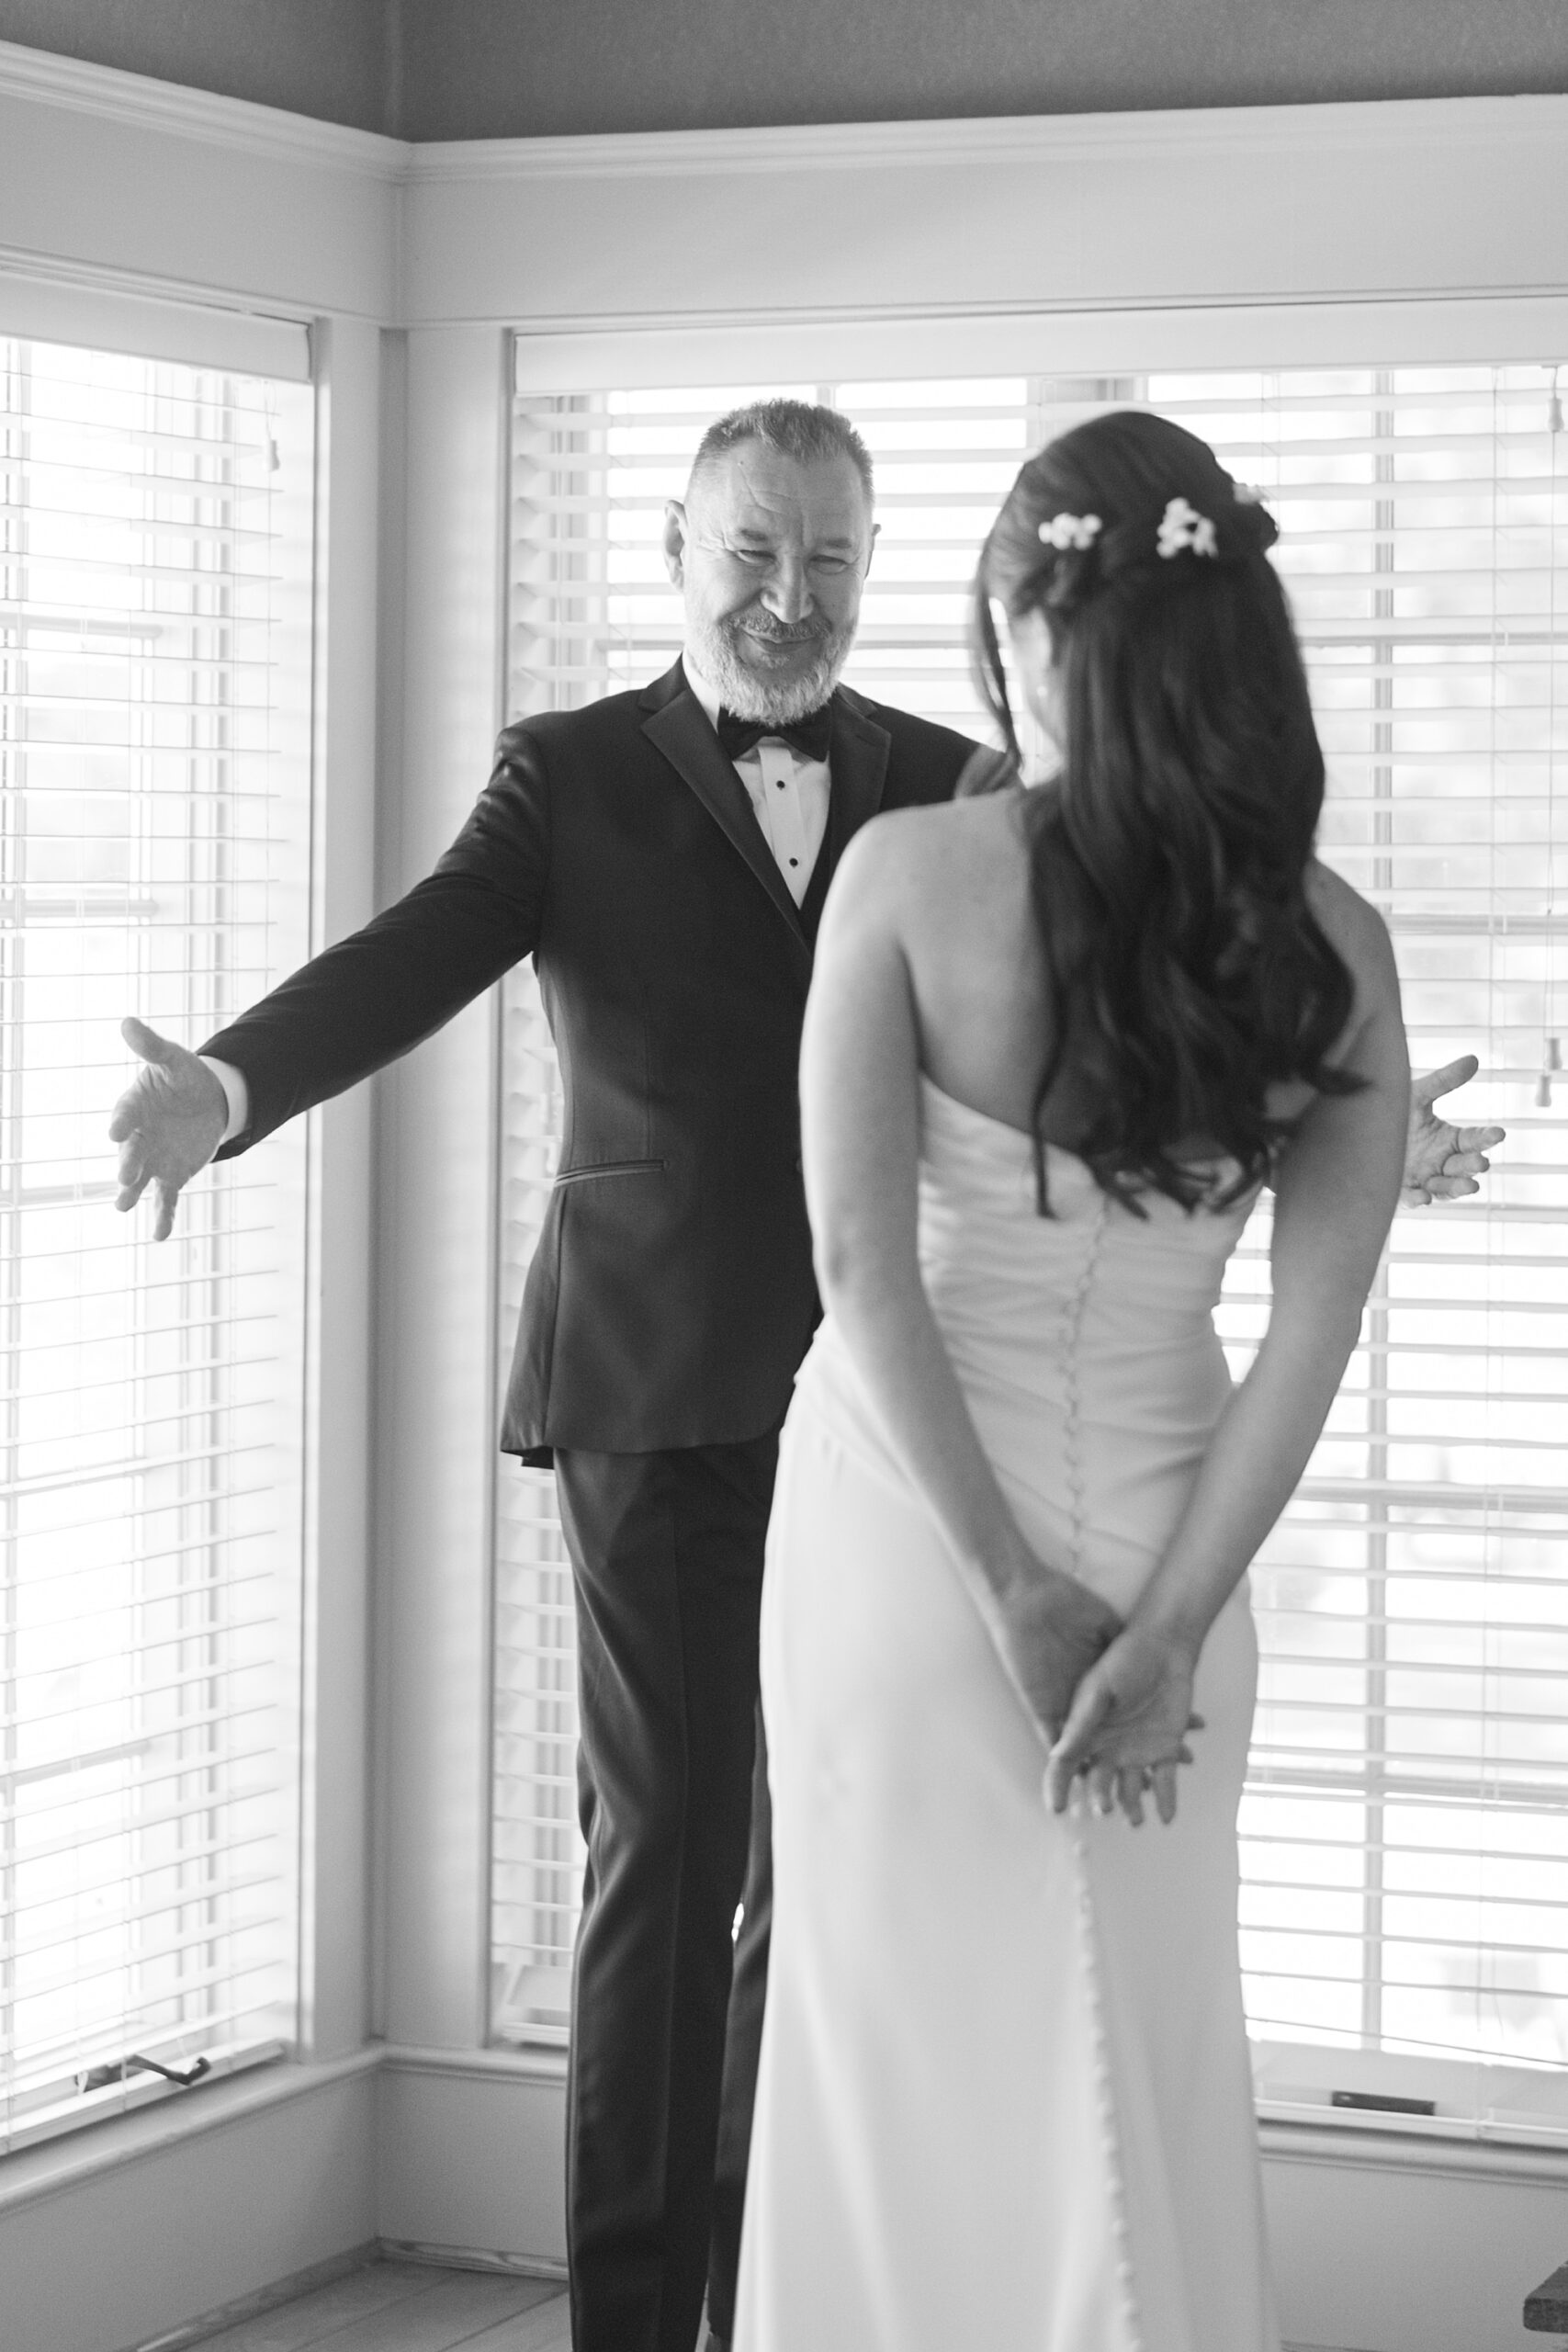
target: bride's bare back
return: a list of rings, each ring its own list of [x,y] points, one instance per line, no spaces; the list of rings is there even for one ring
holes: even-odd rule
[[[908,814],[897,849],[903,872],[900,933],[914,997],[920,1066],[938,1087],[976,1110],[1026,1132],[1032,1126],[1036,1089],[1053,1043],[1048,977],[1030,891],[1021,792],[1010,791]],[[1068,1103],[1053,1103],[1047,1127],[1053,1140],[1070,1144]]]
[[[898,867],[898,930],[914,1001],[919,1066],[938,1087],[969,1107],[1028,1133],[1033,1127],[1036,1090],[1055,1040],[1046,961],[1031,892],[1022,791],[1011,791],[902,814],[884,822],[883,854]],[[1348,1049],[1367,1005],[1366,982],[1372,978],[1366,926],[1378,918],[1349,888],[1315,863],[1307,875],[1308,901],[1357,980],[1358,1012],[1330,1059],[1337,1061]],[[1045,1107],[1043,1139],[1074,1148],[1088,1122],[1089,1106],[1074,1071],[1065,1069]],[[1299,1082],[1272,1091],[1269,1108],[1279,1116],[1303,1110],[1313,1090]],[[1211,1147],[1198,1136],[1181,1139],[1180,1156],[1202,1157]]]

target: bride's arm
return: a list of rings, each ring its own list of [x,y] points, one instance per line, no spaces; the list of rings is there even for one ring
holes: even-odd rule
[[[1063,1571],[1049,1566],[1031,1552],[982,1446],[922,1285],[917,1252],[919,1069],[914,1000],[900,933],[907,920],[941,921],[940,907],[922,908],[924,859],[914,850],[922,819],[899,817],[865,829],[843,858],[824,911],[805,1028],[801,1074],[804,1165],[819,1286],[886,1432],[941,1525],[957,1568],[1016,1688],[1047,1741],[1059,1730],[1078,1679],[1121,1625],[1115,1612]]]
[[[1368,1081],[1356,1094],[1315,1097],[1281,1161],[1277,1175],[1271,1255],[1272,1307],[1259,1351],[1216,1428],[1178,1530],[1122,1635],[1084,1679],[1051,1761],[1046,1786],[1053,1804],[1064,1806],[1074,1772],[1089,1768],[1101,1804],[1110,1803],[1111,1775],[1173,1758],[1189,1718],[1193,1671],[1209,1628],[1289,1499],[1318,1439],[1352,1349],[1400,1190],[1407,1121],[1409,1074],[1392,950],[1380,918],[1342,884],[1329,887],[1325,922],[1357,980],[1356,1028],[1337,1061]],[[1167,1819],[1174,1804],[1173,1776],[1156,1779],[1158,1807]]]

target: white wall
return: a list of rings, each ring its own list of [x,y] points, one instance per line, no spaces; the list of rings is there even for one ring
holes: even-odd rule
[[[316,322],[328,546],[321,607],[318,933],[334,937],[428,867],[482,782],[500,706],[507,328],[526,382],[558,385],[931,371],[930,316],[962,328],[964,367],[1101,372],[1210,359],[1561,357],[1568,348],[1568,232],[1558,185],[1568,101],[1529,100],[570,141],[412,151],[378,140],[0,49],[0,270]],[[313,1573],[306,1666],[320,1702],[306,1803],[308,2041],[299,2064],[158,2108],[0,2166],[0,2270],[30,2299],[27,2352],[109,2352],[373,2235],[559,2262],[562,2095],[559,2061],[485,2052],[494,1035],[479,1005],[378,1084],[375,1195],[367,1094],[317,1117],[314,1386],[322,1418],[310,1483]],[[1519,2300],[1568,2250],[1568,2158],[1269,2126],[1267,2177],[1288,2334],[1297,2341],[1418,2352],[1502,2352],[1517,2342]],[[788,224],[758,275],[759,221]]]

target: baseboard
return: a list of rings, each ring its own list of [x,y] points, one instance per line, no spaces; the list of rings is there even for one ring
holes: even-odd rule
[[[376,2242],[380,2257],[461,2269],[500,2273],[566,2284],[568,2276],[567,2263],[546,2256],[522,2256],[502,2252],[382,2237]]]
[[[283,2304],[321,2289],[381,2257],[379,2242],[372,2240],[317,2263],[159,2335],[127,2348],[127,2352],[186,2352],[225,2329],[266,2313]]]

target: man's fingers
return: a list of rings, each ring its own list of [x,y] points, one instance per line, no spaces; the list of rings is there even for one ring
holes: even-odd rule
[[[1462,1127],[1453,1130],[1456,1151],[1461,1154],[1483,1153],[1506,1140],[1506,1128],[1495,1125]],[[1483,1159],[1479,1163],[1483,1170],[1487,1164]],[[1452,1167],[1451,1158],[1444,1166]]]
[[[115,1206],[122,1211],[131,1208],[141,1197],[150,1178],[151,1171],[147,1167],[139,1136],[135,1136],[121,1148],[117,1172],[118,1191]]]
[[[142,1115],[148,1103],[142,1081],[139,1080],[118,1098],[107,1130],[109,1141],[122,1144],[134,1135],[141,1125]]]
[[[141,1059],[164,1067],[171,1065],[182,1050],[177,1045],[163,1036],[137,1016],[128,1016],[120,1024],[121,1037]]]
[[[1437,1070],[1416,1077],[1412,1082],[1412,1100],[1427,1109],[1437,1098],[1470,1081],[1477,1073],[1479,1064],[1475,1055],[1462,1055]]]
[[[1168,1826],[1173,1820],[1177,1808],[1177,1767],[1175,1761],[1164,1761],[1153,1767],[1153,1781],[1155,1804],[1159,1819]]]
[[[158,1206],[153,1233],[154,1241],[163,1241],[172,1235],[180,1187],[159,1179],[156,1187]]]

